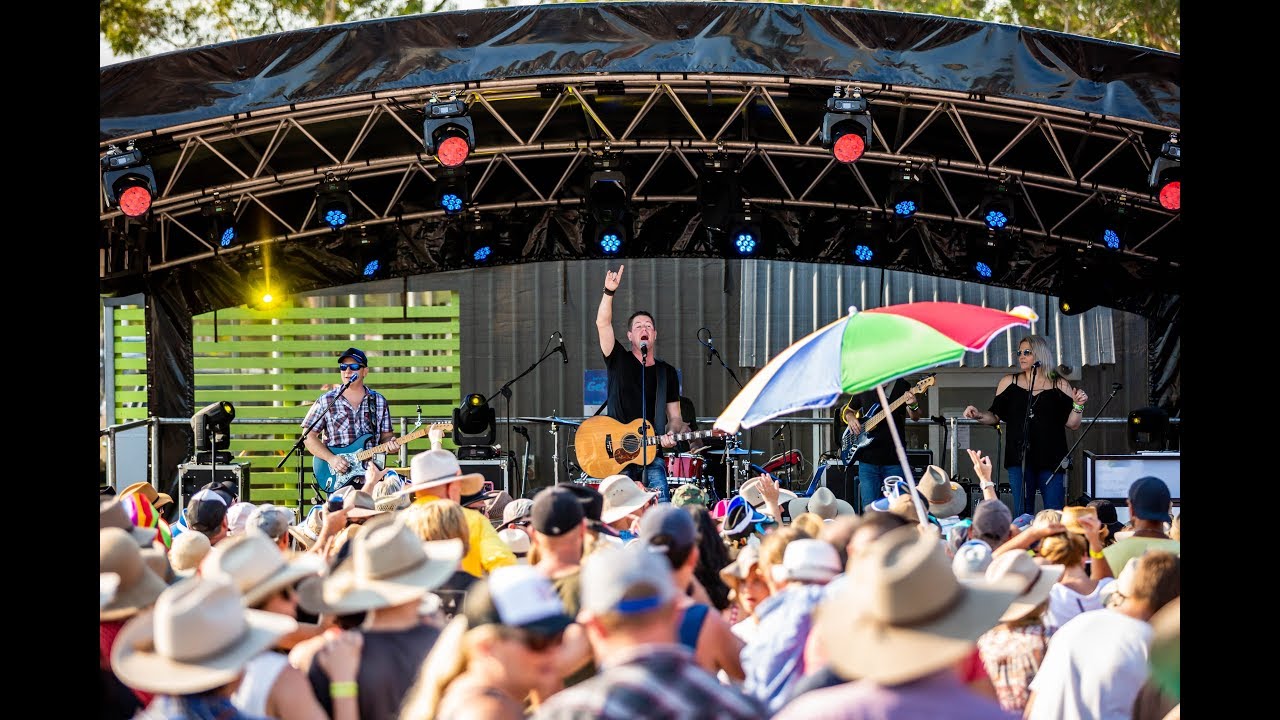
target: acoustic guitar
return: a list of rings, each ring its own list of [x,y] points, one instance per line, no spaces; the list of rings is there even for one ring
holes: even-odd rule
[[[578,465],[591,477],[602,478],[620,473],[628,465],[641,465],[641,448],[659,445],[659,437],[653,435],[652,421],[648,423],[642,444],[640,429],[643,420],[639,419],[625,424],[604,415],[586,419],[575,433],[575,448]],[[677,441],[726,435],[723,430],[712,429],[672,435]],[[645,458],[651,462],[657,451],[646,451]]]
[[[851,462],[858,452],[872,441],[870,432],[888,416],[905,402],[905,395],[890,403],[888,410],[881,410],[862,422],[862,432],[855,435],[850,429],[846,428],[842,436],[841,451],[840,455],[841,459],[846,465]],[[911,395],[919,395],[936,382],[936,375],[930,375],[914,385],[910,390]],[[851,409],[847,405],[841,411],[840,419],[843,419],[845,410]]]
[[[313,473],[324,493],[331,493],[363,477],[365,472],[367,462],[373,461],[379,469],[385,468],[385,455],[389,449],[389,442],[365,449],[361,449],[368,442],[374,439],[375,435],[367,432],[347,446],[328,446],[329,451],[347,460],[349,467],[345,473],[336,473],[326,461],[313,455]],[[428,434],[432,427],[439,427],[450,433],[453,428],[452,423],[445,422],[421,426],[394,441],[403,445]]]

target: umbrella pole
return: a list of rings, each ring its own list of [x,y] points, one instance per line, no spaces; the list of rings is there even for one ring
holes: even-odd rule
[[[913,475],[906,457],[902,442],[898,434],[893,418],[890,416],[886,418],[895,447],[896,453],[910,488],[912,500],[917,512],[921,525],[928,525],[926,513],[922,503],[917,493]],[[888,409],[890,404],[886,397],[882,384],[877,384],[876,390],[882,408]]]

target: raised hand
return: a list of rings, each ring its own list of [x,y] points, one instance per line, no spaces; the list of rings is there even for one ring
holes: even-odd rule
[[[1081,388],[1075,388],[1073,395],[1073,399],[1076,404],[1084,405],[1088,399],[1088,395]]]
[[[990,457],[984,456],[980,450],[966,449],[973,464],[974,472],[979,478],[981,482],[991,482],[992,472],[992,466]]]
[[[620,285],[625,265],[620,265],[618,270],[616,272],[612,271],[607,272],[604,286],[606,290],[612,291],[616,291]]]

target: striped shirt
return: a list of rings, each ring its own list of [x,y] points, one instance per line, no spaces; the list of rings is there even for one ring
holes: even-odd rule
[[[713,676],[698,666],[692,653],[686,648],[673,644],[647,644],[617,652],[604,663],[597,676],[552,695],[533,716],[536,720],[555,720],[573,718],[591,718],[625,720],[691,720],[695,718],[744,719],[769,717],[763,706],[734,687],[723,685]]]
[[[366,395],[354,409],[347,400],[338,393],[338,388],[326,392],[312,406],[301,424],[304,429],[309,428],[319,415],[325,414],[324,419],[317,428],[322,431],[327,446],[334,447],[346,447],[362,435],[373,433],[375,443],[382,433],[393,432],[393,428],[387,398],[366,386]]]

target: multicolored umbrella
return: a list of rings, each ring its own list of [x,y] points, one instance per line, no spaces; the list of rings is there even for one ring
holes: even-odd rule
[[[962,359],[965,352],[983,350],[998,332],[1017,326],[1027,327],[1038,316],[1027,306],[1018,306],[1007,312],[968,304],[945,302],[919,302],[859,311],[851,307],[850,314],[824,326],[782,351],[752,378],[717,419],[713,427],[732,434],[785,414],[835,405],[842,393],[854,394],[907,374]]]

